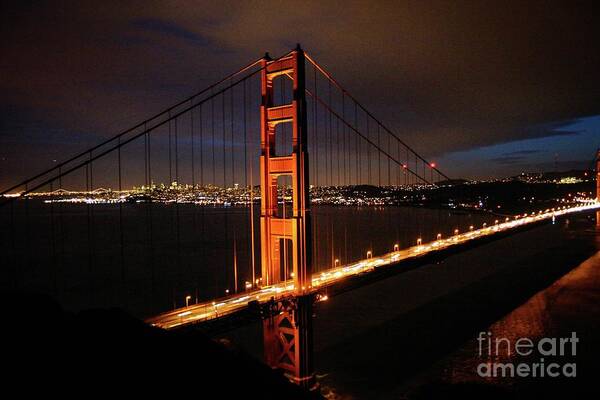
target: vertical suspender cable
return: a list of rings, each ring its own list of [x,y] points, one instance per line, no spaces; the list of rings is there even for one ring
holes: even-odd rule
[[[177,253],[176,257],[177,267],[177,271],[180,276],[183,275],[183,271],[181,263],[181,243],[180,210],[180,191],[181,185],[179,179],[179,168],[178,145],[178,118],[175,118],[173,122],[174,135],[175,147],[174,145],[175,167],[175,179],[177,183],[175,199],[176,227],[176,239]],[[179,282],[177,286],[179,286]]]
[[[346,187],[348,185],[347,176],[346,174],[347,170],[346,166],[347,166],[346,154],[347,148],[346,150],[347,145],[346,140],[346,125],[342,123],[343,135],[343,145],[342,149],[343,157],[343,182]],[[345,121],[346,118],[345,113],[345,94],[346,93],[342,92],[342,117]]]
[[[356,140],[355,141],[355,159],[356,175],[355,173],[356,180],[356,184],[360,186],[361,180],[359,174],[359,162],[360,164],[359,155],[359,136],[355,135]],[[357,131],[358,129],[358,120],[357,107],[356,103],[354,103],[354,127]]]
[[[171,113],[169,110],[168,115],[169,120],[168,123],[168,153],[169,175],[169,180],[168,184],[170,188],[173,181],[172,176],[172,145],[171,118]]]
[[[230,97],[230,114],[231,144],[231,167],[232,177],[231,186],[235,187],[235,161],[234,138],[234,121],[235,117],[234,108],[234,101],[233,99],[235,90],[232,86]],[[238,282],[237,281],[237,259],[236,244],[237,246],[235,230],[236,226],[234,221],[233,226],[233,249],[234,285],[234,293],[237,293]]]
[[[192,217],[194,237],[197,237],[197,208],[195,204],[197,197],[197,191],[195,175],[195,143],[194,120],[194,114],[193,101],[190,99],[190,136],[191,158],[191,182],[193,194],[192,202]],[[195,286],[194,290],[195,294],[195,303],[198,303],[198,293],[199,273],[198,268],[194,267],[193,271]],[[197,265],[192,255],[192,261],[188,263],[188,268]]]
[[[221,119],[222,141],[223,170],[223,185],[222,190],[225,191],[227,187],[226,177],[227,175],[226,152],[226,144],[225,111],[225,92],[221,96]],[[225,229],[225,246],[224,244],[225,253],[223,258],[224,262],[224,267],[226,283],[225,287],[228,291],[229,289],[230,280],[229,275],[229,241],[228,212],[223,208],[224,225]],[[223,207],[225,206],[223,203]]]
[[[122,195],[122,175],[121,152],[121,138],[118,138],[117,158],[118,166],[118,185],[119,197],[118,201],[119,213],[119,235],[120,243],[119,243],[121,275],[121,288],[124,289],[126,276],[125,278],[124,247],[123,218],[122,205],[121,197]]]
[[[14,206],[15,202],[10,202],[10,227],[11,249],[11,264],[13,268],[13,287],[15,291],[19,291],[19,268],[17,264],[16,241],[15,213]]]
[[[211,147],[210,145],[212,156],[212,180],[211,184],[212,186],[211,190],[217,190],[216,173],[215,146],[215,114],[214,97],[211,96]],[[213,270],[214,282],[215,285],[214,290],[215,295],[220,295],[218,288],[218,274]],[[213,255],[212,260],[217,260],[217,249],[215,245],[211,246]],[[213,203],[213,209],[217,205]],[[212,89],[211,94],[212,96]]]
[[[153,195],[154,191],[153,186],[151,170],[151,145],[149,132],[147,132],[147,126],[144,122],[145,140],[145,154],[146,176],[146,185],[149,194],[146,198],[146,237],[147,249],[146,256],[147,262],[150,267],[151,300],[150,303],[152,307],[155,307],[156,291],[156,287],[155,270],[153,252],[153,224],[152,217]]]
[[[381,150],[380,127],[378,123],[377,125],[377,132],[378,162],[378,185],[380,188],[382,184],[381,177]],[[388,150],[388,155],[389,153],[389,148]]]
[[[317,82],[317,73],[316,66],[313,66],[313,75],[314,73],[313,81],[315,97],[313,100],[313,126],[315,139],[314,146],[315,172],[314,184],[317,191],[319,187],[319,150],[320,136],[318,130],[318,111],[316,99],[318,87]],[[312,213],[314,229],[313,242],[314,266],[315,270],[318,270],[319,262],[319,241],[318,214],[315,206]]]
[[[88,277],[89,291],[90,301],[92,301],[93,295],[93,280],[92,276],[93,268],[94,249],[93,226],[93,210],[90,201],[87,201],[87,213],[88,247]],[[92,159],[92,154],[90,151],[89,154],[90,163],[86,164],[86,188],[87,194],[85,195],[89,197],[93,187],[93,179],[91,159]]]
[[[328,139],[329,142],[327,155],[329,160],[329,186],[333,186],[333,181],[332,176],[333,172],[332,159],[333,154],[332,147],[332,114],[328,113],[329,120]],[[328,98],[329,106],[332,107],[331,98],[332,100],[331,93],[331,82],[332,81],[328,80],[328,88],[329,86],[328,94]]]
[[[371,171],[371,146],[367,141],[366,146],[367,144],[367,150],[368,170],[367,184],[371,185],[372,184],[371,177],[372,176]],[[366,134],[369,141],[371,140],[370,135],[370,129],[369,118],[367,115],[366,120]]]
[[[250,239],[251,250],[250,255],[251,259],[252,281],[252,285],[256,285],[257,283],[255,261],[256,263],[255,254],[255,242],[254,219],[254,191],[253,178],[254,146],[250,145],[251,156],[249,165],[250,197],[250,229],[251,241]],[[252,121],[252,112],[249,116],[250,120],[249,122],[251,127],[253,126]],[[246,92],[246,82],[244,84],[244,91]],[[244,111],[246,109],[246,100],[245,101]],[[247,130],[245,127],[245,131],[247,135]],[[244,97],[246,99],[246,93]]]
[[[244,142],[244,187],[247,192],[248,189],[248,168],[250,171],[250,182],[252,182],[252,162],[248,165],[248,146],[247,123],[247,82],[244,80],[243,87],[243,100],[242,104],[243,110],[243,120]],[[249,197],[249,219],[247,222],[247,233],[249,229],[248,244],[250,246],[249,253],[249,264],[251,271],[251,280],[250,278],[251,285],[255,285],[255,270],[253,252],[253,197],[252,193],[253,191],[251,183],[250,186],[250,190],[247,194]]]
[[[215,151],[215,128],[214,124],[215,118],[215,114],[214,99],[211,95],[211,131],[212,135],[211,140],[212,162],[212,185],[215,186],[217,185],[216,180],[216,174]],[[211,92],[212,95],[212,89]]]
[[[194,104],[190,100],[190,127],[191,145],[190,143],[191,151],[191,174],[192,186],[195,192],[196,186],[195,188],[196,183],[195,176],[195,148],[194,125],[194,110],[191,106]],[[195,212],[194,215],[195,218]]]
[[[51,231],[51,242],[52,252],[53,266],[52,270],[53,282],[53,289],[55,297],[58,298],[58,285],[57,278],[58,270],[57,272],[58,267],[56,247],[56,239],[54,215],[54,203],[53,200],[50,204],[50,209]],[[50,184],[50,192],[53,192],[53,180]]]
[[[63,206],[63,202],[59,202],[59,215],[60,233],[59,237],[60,243],[60,248],[61,260],[62,268],[64,268],[66,259],[65,252],[65,228],[64,219]],[[58,167],[59,175],[59,189],[63,190],[62,179],[62,167]]]

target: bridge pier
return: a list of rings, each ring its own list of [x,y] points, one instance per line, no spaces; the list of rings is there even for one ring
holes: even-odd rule
[[[316,388],[317,384],[314,372],[312,352],[313,346],[313,335],[312,318],[313,296],[309,295],[302,295],[295,298],[277,303],[277,308],[263,323],[263,330],[265,349],[265,361],[272,367],[282,370],[291,381],[309,390]]]

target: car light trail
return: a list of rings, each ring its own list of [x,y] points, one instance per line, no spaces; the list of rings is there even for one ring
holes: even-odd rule
[[[504,232],[533,223],[545,220],[553,220],[557,217],[578,212],[600,210],[600,202],[590,201],[580,205],[568,208],[564,207],[556,210],[547,210],[516,217],[512,219],[506,217],[505,222],[496,222],[489,226],[485,225],[479,229],[474,229],[461,234],[456,229],[454,236],[425,243],[420,242],[415,246],[403,249],[394,246],[394,251],[377,257],[369,251],[366,259],[346,265],[342,265],[326,271],[315,274],[312,279],[312,285],[308,288],[310,292],[317,292],[346,278],[370,272],[383,266],[388,266],[405,260],[418,258],[433,252],[442,250],[484,237],[488,237],[500,232]],[[192,305],[161,314],[146,321],[153,326],[169,329],[184,325],[206,321],[226,316],[245,309],[249,300],[256,300],[261,303],[269,301],[273,298],[278,299],[294,296],[297,289],[289,281],[229,296],[213,301]],[[320,299],[325,300],[328,296],[324,295]]]

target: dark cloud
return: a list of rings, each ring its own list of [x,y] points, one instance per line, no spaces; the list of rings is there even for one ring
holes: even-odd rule
[[[510,165],[521,164],[527,160],[529,155],[537,154],[543,152],[540,150],[517,150],[503,153],[500,157],[495,157],[490,159],[490,161],[496,164],[505,166]]]
[[[269,2],[211,2],[173,1],[115,2],[3,2],[1,13],[2,62],[0,66],[0,110],[3,120],[0,141],[10,134],[5,126],[19,126],[31,148],[46,140],[38,133],[42,125],[82,143],[114,133],[206,85],[267,51],[278,54],[300,43],[324,65],[365,105],[427,157],[520,139],[577,133],[557,130],[581,117],[600,113],[600,55],[595,38],[600,36],[594,3],[548,1],[466,2],[307,2],[291,1]],[[49,148],[49,158],[65,150]],[[519,162],[505,157],[503,163]],[[19,113],[5,113],[18,108]]]
[[[520,156],[500,156],[502,157],[493,158],[489,161],[502,165],[511,165],[521,163],[524,159],[525,161],[526,157]]]
[[[190,42],[195,45],[206,46],[210,44],[210,40],[203,36],[189,30],[183,28],[175,23],[155,18],[142,18],[133,21],[132,26],[138,27],[144,30],[170,36]]]
[[[519,150],[517,151],[513,151],[505,153],[502,155],[509,156],[527,155],[536,154],[542,152],[541,150]]]

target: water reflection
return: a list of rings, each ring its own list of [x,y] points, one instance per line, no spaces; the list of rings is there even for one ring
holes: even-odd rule
[[[53,294],[69,309],[115,306],[123,307],[137,316],[143,317],[184,305],[220,296],[235,290],[237,277],[237,290],[243,290],[260,278],[259,208],[254,208],[254,252],[251,245],[251,225],[249,207],[205,207],[188,204],[125,204],[119,205],[47,204],[36,200],[16,201],[13,206],[1,210],[1,253],[8,267],[2,274],[2,286],[25,288]],[[414,245],[419,237],[426,241],[452,234],[455,229],[466,230],[470,225],[481,226],[484,222],[492,223],[495,217],[484,214],[454,213],[443,210],[401,207],[349,207],[315,206],[312,211],[314,243],[313,247],[314,271],[317,272],[364,258],[368,250],[375,255],[389,252],[396,246],[402,248]]]

